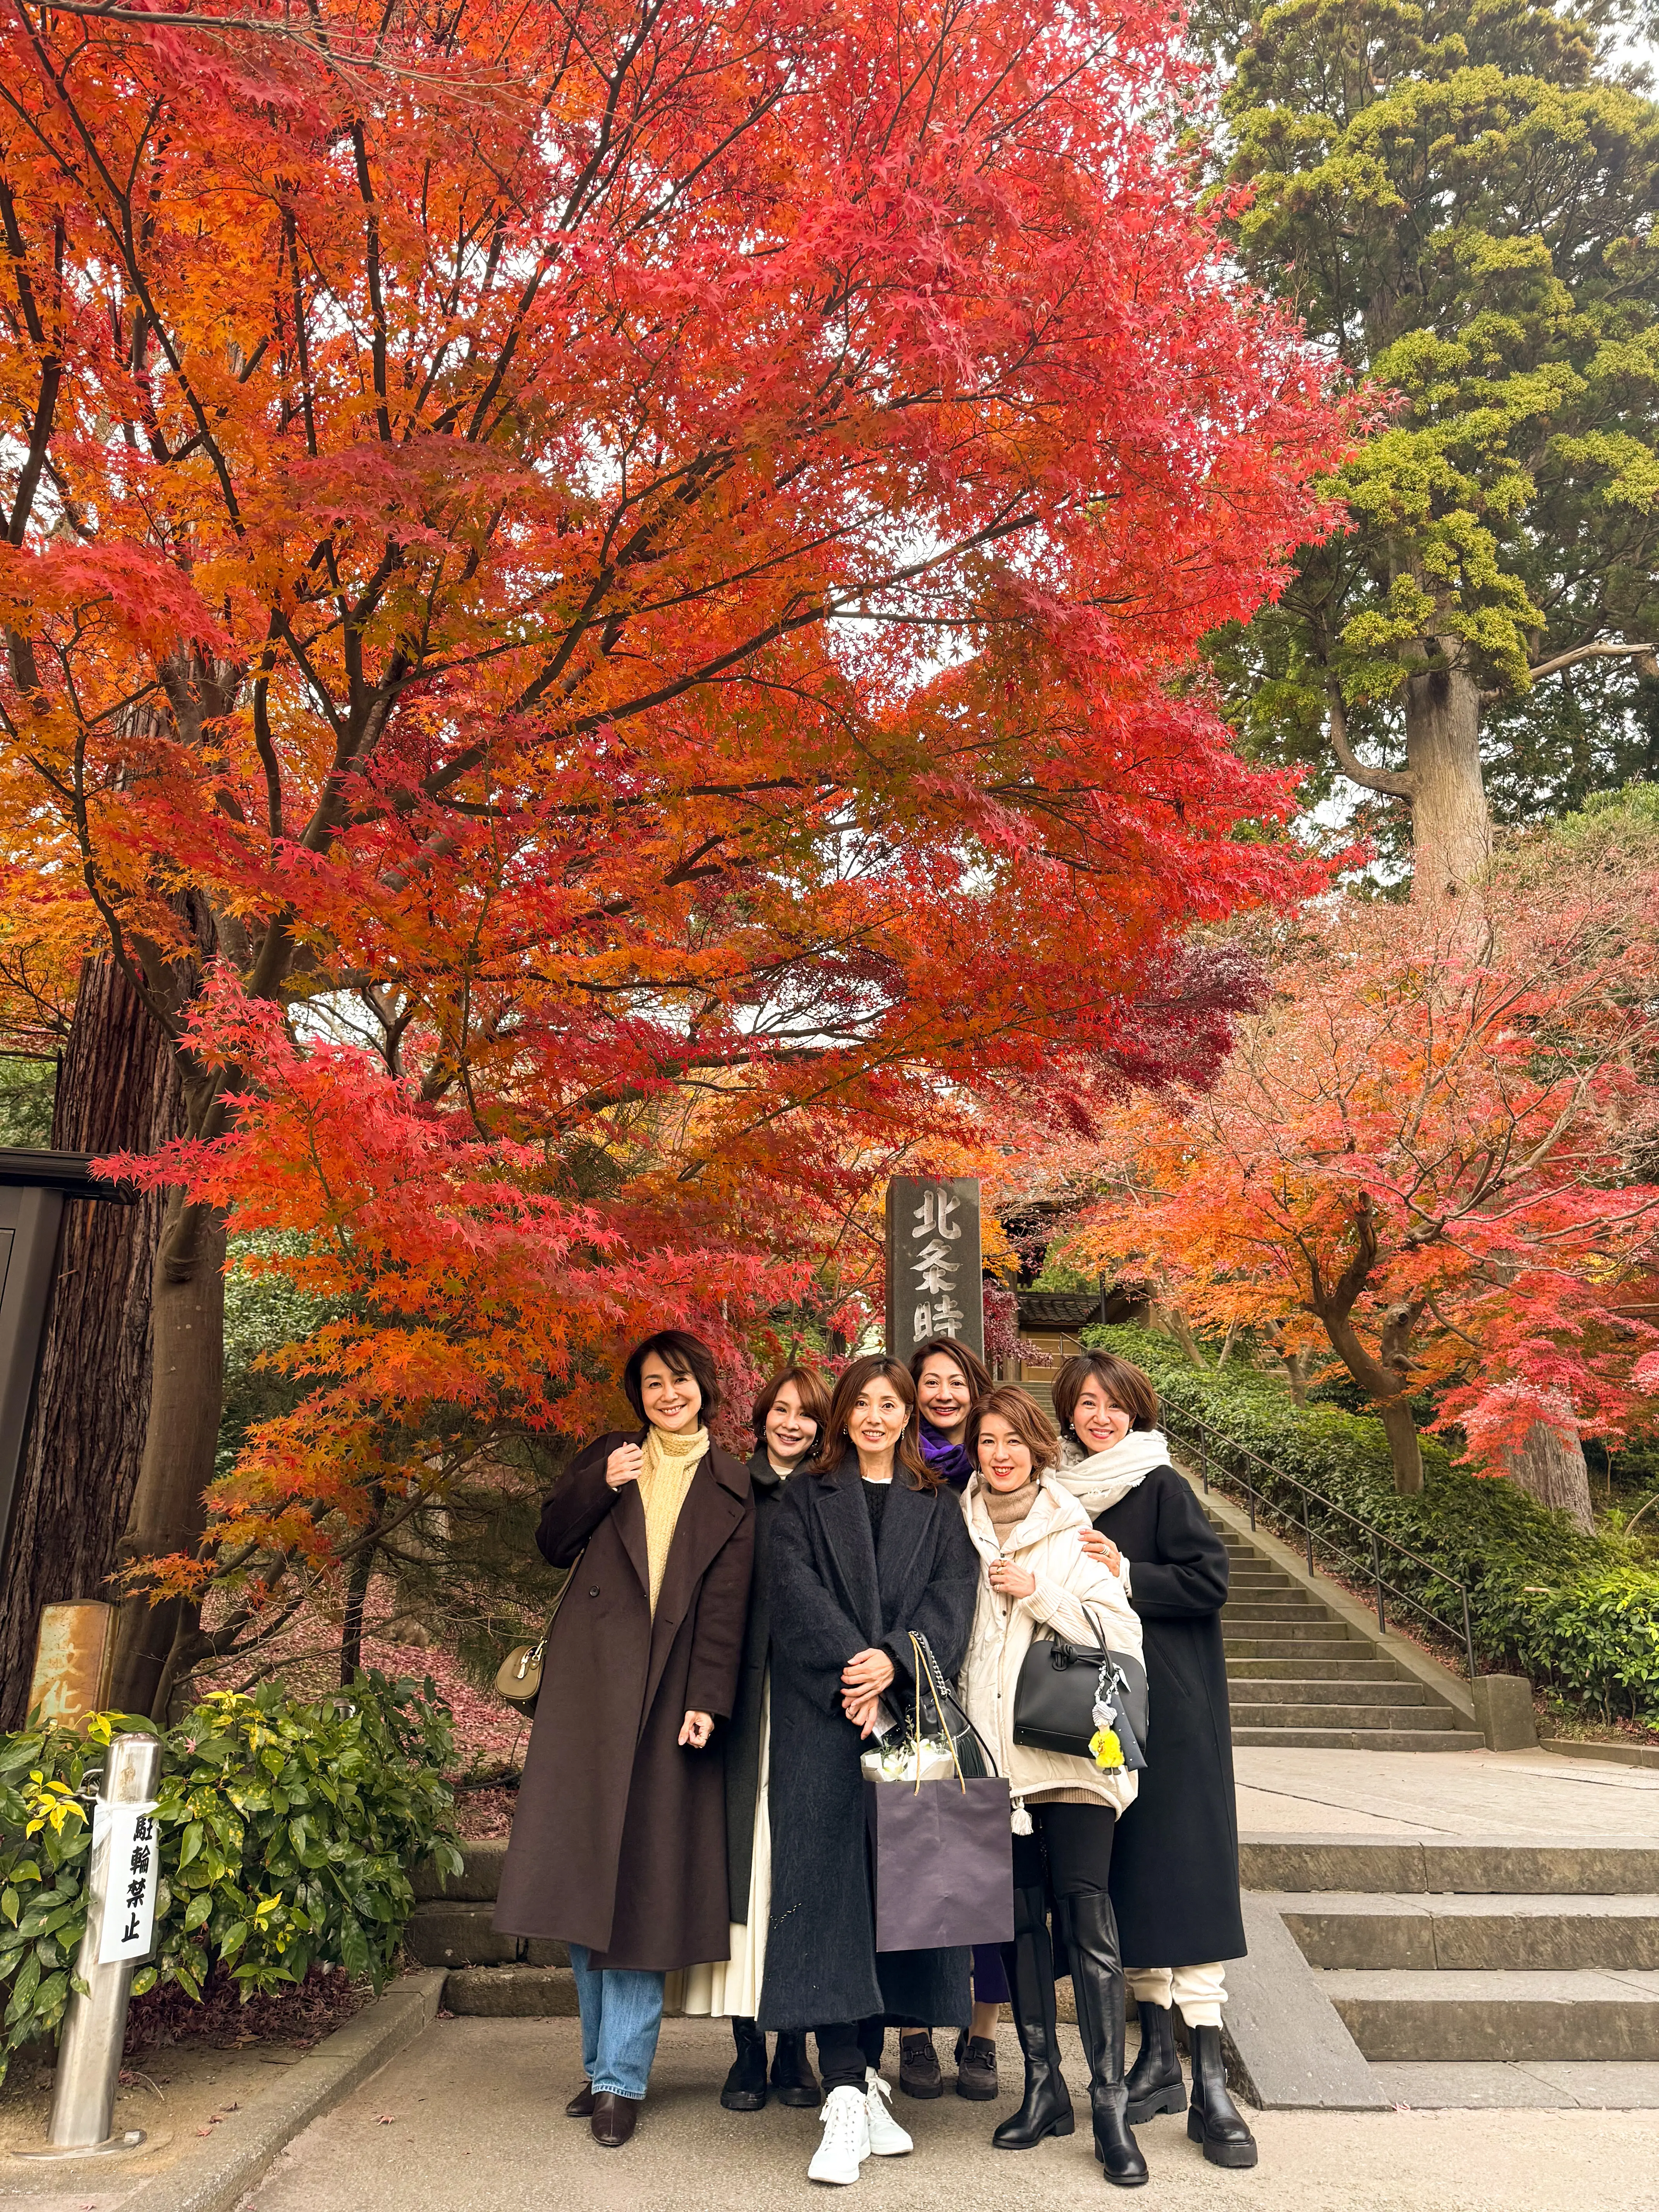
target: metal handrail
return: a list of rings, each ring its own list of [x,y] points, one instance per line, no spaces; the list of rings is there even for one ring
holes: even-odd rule
[[[1470,1684],[1477,1679],[1468,1586],[1357,1515],[1271,1465],[1248,1447],[1194,1415],[1182,1413],[1172,1421],[1168,1406],[1164,1408],[1164,1426],[1179,1437],[1182,1424],[1196,1431],[1200,1476],[1206,1495],[1210,1490],[1210,1436],[1214,1435],[1229,1455],[1243,1456],[1276,1483],[1289,1484],[1302,1498],[1301,1515],[1309,1572],[1317,1574],[1310,1507],[1315,1504],[1361,1531],[1370,1542],[1370,1565],[1346,1551],[1324,1530],[1319,1538],[1328,1552],[1356,1568],[1372,1583],[1379,1632],[1388,1633],[1384,1595],[1414,1610],[1455,1641],[1460,1631],[1410,1593],[1385,1580],[1380,1569],[1382,1545],[1458,1593],[1462,1607],[1462,1638]],[[1285,1510],[1218,1455],[1221,1475],[1247,1494],[1251,1530],[1255,1530],[1257,1500],[1271,1513],[1283,1517]]]

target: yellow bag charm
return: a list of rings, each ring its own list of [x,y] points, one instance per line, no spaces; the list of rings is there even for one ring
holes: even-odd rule
[[[1120,1738],[1115,1730],[1109,1728],[1102,1728],[1091,1739],[1090,1752],[1097,1767],[1103,1771],[1113,1771],[1124,1765],[1124,1756]]]

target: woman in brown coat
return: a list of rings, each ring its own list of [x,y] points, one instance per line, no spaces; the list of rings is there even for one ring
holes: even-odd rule
[[[744,1638],[753,1553],[754,1507],[748,1469],[709,1442],[705,1424],[720,1402],[713,1356],[696,1337],[670,1330],[648,1339],[629,1358],[622,1382],[643,1430],[604,1436],[579,1455],[546,1504],[537,1538],[544,1557],[574,1577],[549,1633],[541,1690],[493,1925],[502,1933],[568,1942],[581,2013],[585,2082],[566,2111],[588,2118],[596,2141],[613,2148],[631,2136],[657,2044],[665,1971],[726,1957],[729,1943],[722,1753],[710,1747],[716,1721],[732,1713]]]

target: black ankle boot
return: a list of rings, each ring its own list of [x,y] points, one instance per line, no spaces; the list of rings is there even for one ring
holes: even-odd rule
[[[1070,2136],[1074,2130],[1073,2109],[1060,2070],[1056,2022],[1053,1960],[1042,1890],[1015,1891],[1015,1942],[1001,1948],[1011,1992],[1011,2005],[1024,2063],[1024,2094],[1020,2109],[1000,2124],[991,2137],[994,2147],[1012,2149],[1030,2148],[1048,2136]]]
[[[821,2087],[808,2055],[805,2032],[780,2032],[777,2035],[770,2076],[771,2085],[784,2106],[800,2108],[817,2107],[821,2102]]]
[[[1189,2028],[1192,2060],[1192,2097],[1188,2122],[1188,2138],[1201,2143],[1207,2161],[1228,2168],[1249,2168],[1257,2165],[1258,2151],[1253,2135],[1231,2099],[1226,2086],[1220,2029],[1213,2026]]]
[[[732,2024],[737,2055],[720,2094],[720,2105],[732,2112],[757,2112],[764,2106],[767,2096],[765,2039],[752,2018],[733,2017]]]
[[[1127,2079],[1127,2118],[1132,2125],[1138,2125],[1161,2113],[1179,2113],[1187,2109],[1188,2099],[1174,2038],[1172,2008],[1142,2002],[1138,2007],[1141,2036],[1139,2053]]]
[[[1091,2110],[1096,2154],[1110,2184],[1126,2188],[1146,2184],[1149,2172],[1129,2126],[1124,2072],[1126,2033],[1124,1984],[1115,1923],[1108,1895],[1103,1892],[1088,1892],[1063,1901],[1065,1936],[1071,1964],[1078,2024],[1090,2070]]]

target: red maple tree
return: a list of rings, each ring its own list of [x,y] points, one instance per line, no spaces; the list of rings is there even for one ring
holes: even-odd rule
[[[119,1681],[143,1705],[201,1644],[192,1606],[216,1560],[275,1587],[297,1555],[371,1528],[370,1476],[437,1463],[479,1396],[527,1421],[588,1419],[602,1357],[647,1315],[716,1329],[738,1370],[750,1323],[790,1300],[833,1325],[869,1272],[856,1224],[883,1164],[921,1140],[972,1141],[954,1086],[1000,1076],[1056,1091],[1211,1049],[1234,979],[1180,952],[1182,928],[1306,882],[1291,848],[1237,830],[1283,817],[1285,787],[1243,768],[1205,695],[1177,685],[1206,630],[1251,611],[1323,515],[1310,487],[1351,427],[1291,325],[1234,282],[1163,125],[1186,88],[1168,14],[1156,7],[592,0],[514,9],[319,0],[302,45],[203,15],[197,28],[20,13],[0,27],[0,197],[9,330],[0,398],[15,431],[1,569],[0,803],[15,866],[55,891],[58,944],[119,963],[177,1055],[188,1134],[150,1165],[172,1194],[155,1281],[155,1386],[126,1548],[141,1563],[167,1553],[170,1605],[126,1608]],[[210,1342],[227,1219],[300,1231],[303,1274],[365,1316],[311,1348],[331,1389],[257,1445],[198,1546],[219,1415]]]

